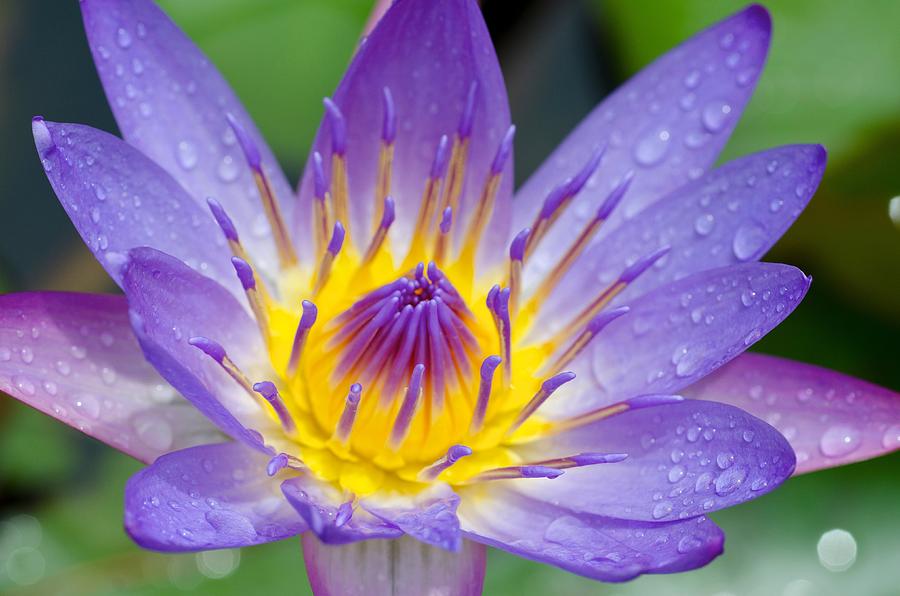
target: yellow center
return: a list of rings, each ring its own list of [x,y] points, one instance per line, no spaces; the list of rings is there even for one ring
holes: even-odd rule
[[[287,369],[299,316],[297,308],[266,299],[271,364],[284,380],[280,392],[297,426],[296,431],[271,443],[275,448],[299,458],[317,477],[359,497],[378,491],[416,492],[426,486],[416,478],[421,470],[442,457],[454,444],[468,445],[474,452],[440,474],[439,480],[458,485],[484,470],[521,463],[509,446],[543,431],[546,425],[532,418],[511,433],[511,423],[540,388],[542,379],[534,376],[553,351],[554,345],[518,347],[514,341],[527,329],[528,309],[520,310],[514,325],[510,379],[506,381],[499,368],[494,378],[484,422],[475,432],[470,429],[479,389],[481,361],[488,355],[499,354],[499,342],[492,316],[484,301],[491,285],[474,282],[474,268],[465,252],[455,263],[436,263],[453,284],[473,316],[467,320],[468,330],[475,339],[479,354],[453,354],[469,359],[470,376],[448,384],[441,401],[436,400],[427,382],[406,435],[399,445],[393,448],[388,441],[403,399],[403,390],[392,396],[382,396],[383,383],[364,386],[355,421],[347,441],[336,438],[334,433],[343,412],[350,384],[358,380],[338,373],[338,362],[352,336],[336,342],[335,335],[341,328],[334,321],[365,294],[390,283],[410,272],[397,269],[387,247],[366,265],[352,248],[347,247],[337,255],[328,281],[315,297],[319,317],[309,333],[296,373],[290,376]],[[312,296],[313,288],[310,277],[295,269],[279,281],[280,296]],[[435,254],[414,247],[402,262],[428,262]],[[498,271],[494,281],[502,281],[504,275]]]

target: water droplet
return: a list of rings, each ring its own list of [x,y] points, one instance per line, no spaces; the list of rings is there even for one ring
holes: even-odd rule
[[[743,291],[741,295],[741,302],[744,306],[748,307],[753,305],[756,301],[757,296],[756,292],[748,289]]]
[[[726,496],[736,491],[743,483],[747,475],[747,470],[741,466],[732,466],[720,474],[715,480],[714,485],[716,494],[720,496]]]
[[[721,101],[713,101],[706,105],[703,109],[701,117],[701,121],[705,129],[711,133],[716,133],[722,130],[729,120],[732,112],[732,108],[728,103]]]
[[[732,466],[735,460],[734,454],[729,452],[722,452],[717,455],[716,460],[718,467],[723,470],[727,469]]]
[[[694,69],[687,74],[684,79],[683,82],[686,88],[690,89],[694,89],[700,84],[701,74],[698,70]]]
[[[36,388],[33,382],[25,377],[21,376],[14,376],[12,379],[14,387],[24,394],[28,396],[34,396],[36,392]]]
[[[656,165],[663,160],[668,150],[670,138],[670,133],[664,129],[656,130],[645,136],[636,143],[633,154],[635,161],[640,165],[647,167]]]
[[[220,179],[224,182],[231,182],[237,179],[239,174],[239,170],[235,161],[230,155],[226,155],[221,161],[217,169],[217,173]]]
[[[845,571],[852,567],[857,557],[857,542],[851,533],[842,529],[833,529],[824,533],[820,538],[817,544],[817,552],[820,564],[826,569],[833,572],[840,572]]]
[[[197,165],[198,159],[198,152],[196,147],[192,142],[184,140],[178,143],[177,148],[177,159],[182,168],[186,170],[191,170]]]
[[[98,401],[94,396],[87,394],[74,394],[69,398],[75,409],[75,410],[88,417],[96,420],[99,416],[100,410],[100,405]]]
[[[740,226],[733,237],[732,249],[736,258],[742,261],[746,261],[758,255],[764,247],[767,240],[767,235],[765,230],[761,225],[754,223],[748,223]]]
[[[701,236],[706,236],[710,234],[714,227],[715,223],[715,217],[711,214],[703,214],[696,219],[694,225],[694,229],[697,234]]]
[[[679,553],[684,554],[697,549],[701,547],[703,543],[701,539],[692,535],[686,535],[680,539],[677,545],[677,549]]]
[[[887,428],[884,433],[882,439],[882,446],[886,449],[895,449],[900,448],[900,424],[894,424]]]
[[[828,457],[839,457],[848,455],[857,449],[860,445],[862,441],[860,432],[854,427],[846,425],[838,425],[828,428],[822,436],[819,445],[821,453]]]
[[[667,478],[670,483],[676,483],[684,477],[686,473],[685,469],[681,465],[676,465],[671,468],[668,473]]]
[[[90,215],[92,222],[96,224],[99,223],[100,217],[100,212],[98,208],[94,207],[93,206],[90,210]]]
[[[170,424],[160,416],[152,413],[141,413],[134,418],[132,425],[140,440],[153,449],[160,451],[166,451],[171,447],[174,439],[173,432]]]
[[[755,436],[754,431],[750,430],[746,430],[742,433],[742,437],[744,441],[748,443],[752,442]]]
[[[127,30],[123,28],[118,28],[116,40],[119,46],[124,49],[130,47],[132,43],[132,39],[130,34]]]
[[[668,515],[672,512],[673,508],[672,502],[664,501],[655,504],[651,511],[652,519],[660,519]]]

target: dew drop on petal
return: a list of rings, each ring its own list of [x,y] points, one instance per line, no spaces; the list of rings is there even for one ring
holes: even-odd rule
[[[130,34],[127,30],[123,28],[118,28],[116,39],[118,46],[124,49],[130,47],[132,43],[132,39]]]
[[[647,167],[656,165],[664,159],[668,150],[671,135],[668,130],[662,129],[651,132],[639,140],[634,147],[634,151],[633,155],[636,162],[640,165]]]
[[[706,236],[710,234],[714,227],[715,223],[715,217],[711,214],[703,214],[696,219],[694,225],[694,229],[697,234],[701,236]]]
[[[184,170],[191,170],[197,165],[198,159],[198,152],[196,147],[192,142],[184,140],[184,141],[179,142],[176,149],[178,162]]]
[[[736,232],[733,239],[732,248],[734,255],[738,260],[745,261],[751,259],[759,253],[765,244],[767,236],[764,228],[758,224],[753,223],[740,226]]]
[[[703,109],[701,117],[701,121],[704,127],[708,132],[713,133],[721,131],[725,126],[729,120],[732,112],[732,108],[729,104],[722,101],[713,101],[706,105]]]
[[[900,424],[894,424],[887,428],[884,433],[882,439],[882,446],[886,449],[895,449],[900,448]]]
[[[821,453],[827,457],[840,457],[845,456],[853,452],[860,446],[862,439],[860,432],[854,427],[846,425],[838,425],[828,428],[822,435],[819,446]]]

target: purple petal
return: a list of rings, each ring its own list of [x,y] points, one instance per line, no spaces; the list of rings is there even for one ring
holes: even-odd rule
[[[747,263],[698,273],[656,289],[632,302],[628,314],[611,322],[569,367],[579,375],[540,411],[553,417],[570,416],[639,395],[659,393],[674,393],[700,379],[744,351],[781,322],[797,306],[809,287],[810,281],[799,269],[787,265],[764,263]]]
[[[309,532],[302,537],[305,563],[313,593],[319,596],[365,596],[385,594],[396,596],[420,596],[424,594],[446,594],[456,596],[481,596],[486,563],[485,548],[480,544],[464,540],[460,553],[456,553],[433,547],[409,538],[393,540],[374,540],[339,546],[323,544]]]
[[[224,346],[230,357],[252,378],[275,378],[266,364],[267,351],[254,324],[234,297],[217,283],[198,274],[173,257],[149,248],[138,248],[130,251],[122,274],[123,288],[129,301],[129,312],[135,333],[148,361],[201,412],[227,434],[261,448],[259,437],[245,426],[262,430],[274,424],[262,411],[250,396],[211,359],[187,342],[190,338],[200,336],[210,338]]]
[[[790,476],[795,466],[794,453],[784,437],[768,424],[734,407],[717,403],[687,400],[683,402],[634,410],[535,441],[520,447],[524,459],[563,457],[577,452],[627,453],[629,457],[617,463],[568,469],[566,473],[549,484],[517,479],[508,483],[524,494],[540,500],[563,504],[573,510],[616,518],[650,521],[672,521],[704,514],[741,503],[770,492]]]
[[[609,146],[598,171],[534,253],[535,264],[545,272],[555,265],[554,254],[571,239],[572,229],[582,229],[585,218],[591,216],[606,195],[628,171],[635,171],[631,187],[598,238],[610,231],[626,217],[636,214],[640,209],[695,178],[712,165],[728,138],[752,92],[767,52],[771,26],[769,15],[764,8],[754,5],[697,34],[644,69],[605,100],[576,128],[516,194],[516,206],[513,230],[529,226],[548,192],[567,177],[575,176],[598,142],[609,141]]]
[[[759,354],[744,354],[685,391],[684,396],[732,404],[772,424],[784,435],[796,452],[798,474],[864,460],[900,449],[900,395],[887,389],[836,372],[811,365]]]
[[[122,296],[41,292],[0,295],[0,389],[35,408],[146,463],[151,462],[164,453],[216,439],[220,436],[216,428],[171,388],[145,360],[128,323],[126,302]]]
[[[606,518],[572,510],[565,504],[558,506],[528,498],[495,482],[490,486],[479,487],[474,495],[464,494],[460,510],[461,523],[466,537],[529,559],[550,564],[583,576],[609,582],[625,581],[646,573],[670,573],[694,569],[705,565],[722,553],[724,534],[714,523],[703,516],[679,522],[655,523]]]
[[[124,138],[159,164],[189,192],[203,209],[208,195],[218,200],[237,224],[242,240],[258,265],[265,271],[276,264],[274,246],[270,234],[260,235],[258,229],[268,229],[252,175],[226,117],[230,112],[258,148],[262,158],[262,166],[280,199],[286,217],[291,211],[291,188],[267,145],[229,85],[199,48],[150,0],[81,0],[83,19],[90,47],[111,108]]]
[[[346,500],[342,494],[331,486],[308,475],[286,479],[281,485],[281,490],[288,501],[306,522],[309,528],[321,541],[331,545],[342,544],[377,538],[398,538],[403,534],[398,528],[375,517],[360,507],[355,507],[349,520],[344,521],[339,514],[341,506]]]
[[[137,246],[151,246],[176,257],[240,295],[240,289],[229,266],[230,251],[224,245],[221,232],[206,208],[202,207],[163,169],[132,146],[109,134],[84,125],[52,123],[36,117],[32,126],[36,145],[48,178],[60,201],[87,245],[115,280],[121,283],[118,259],[106,259],[107,254],[117,255]]]
[[[511,122],[504,83],[490,38],[477,4],[469,0],[400,1],[393,4],[361,47],[332,98],[346,118],[348,138],[347,156],[352,214],[351,223],[357,245],[364,248],[370,228],[383,118],[383,88],[390,88],[397,120],[392,192],[396,205],[396,219],[391,237],[397,254],[405,254],[436,146],[442,135],[455,135],[473,83],[477,83],[469,157],[459,211],[454,209],[454,222],[467,222],[490,170],[492,159]],[[510,159],[498,197],[492,226],[486,231],[484,256],[501,259],[507,233],[512,181],[512,168]],[[313,194],[313,169],[311,158],[301,188],[302,217],[307,218]],[[326,156],[331,154],[331,132],[326,118],[321,126],[312,150]],[[457,240],[466,226],[454,225]],[[326,171],[330,171],[330,160],[325,160]]]
[[[614,301],[620,304],[660,286],[699,271],[758,259],[778,240],[800,213],[814,193],[824,172],[826,157],[824,149],[816,145],[793,145],[768,150],[735,160],[676,190],[621,224],[617,229],[586,250],[550,297],[542,310],[542,319],[550,320],[566,309],[585,305],[621,272],[625,263],[643,257],[652,246],[670,246],[670,251],[661,264],[638,277]]]
[[[446,486],[415,495],[415,497],[369,498],[362,501],[362,507],[372,514],[399,528],[406,534],[427,544],[455,552],[460,550],[462,546],[459,521],[456,515],[456,511],[459,504],[459,497]]]
[[[267,457],[234,442],[194,447],[165,455],[130,478],[125,488],[125,529],[138,544],[146,548],[163,551],[193,551],[247,546],[288,538],[306,530],[305,524],[278,491],[278,484],[265,474]]]

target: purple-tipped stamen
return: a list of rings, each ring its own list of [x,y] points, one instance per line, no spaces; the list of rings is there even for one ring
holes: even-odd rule
[[[511,435],[546,402],[549,397],[563,385],[573,380],[576,376],[574,372],[566,371],[557,374],[544,381],[538,391],[520,412],[508,430],[506,435]]]
[[[666,405],[680,402],[684,400],[683,396],[664,394],[649,394],[639,396],[590,411],[572,418],[554,423],[553,428],[554,432],[562,432],[596,422],[624,412],[632,410]]]
[[[460,139],[468,139],[471,135],[473,126],[478,87],[478,82],[472,82],[469,88],[464,108],[460,120],[457,134]]]
[[[393,144],[396,136],[396,117],[394,101],[391,91],[388,87],[384,87],[382,91],[383,107],[382,132],[381,135],[382,142],[387,145]]]
[[[491,175],[496,176],[500,175],[503,171],[512,151],[516,130],[515,125],[511,125],[504,136],[493,159],[491,169]]]
[[[253,385],[253,390],[260,394],[272,407],[278,417],[283,428],[286,432],[291,433],[295,431],[296,425],[278,391],[274,383],[267,381],[262,381]]]
[[[510,386],[512,374],[511,349],[511,324],[509,303],[511,294],[509,287],[501,289],[495,285],[490,289],[487,299],[487,305],[492,315],[498,335],[500,352],[503,359],[503,381],[505,388]]]
[[[639,259],[625,269],[615,282],[607,287],[586,307],[579,314],[575,319],[554,337],[553,343],[562,344],[576,332],[584,326],[604,308],[618,294],[630,283],[670,252],[670,247],[665,246]]]
[[[317,200],[324,201],[328,190],[328,183],[325,176],[322,157],[320,153],[316,151],[313,154],[313,176],[314,196]]]
[[[326,251],[334,257],[340,252],[345,238],[345,230],[343,225],[340,221],[336,221],[334,226],[331,238]]]
[[[447,206],[444,210],[440,221],[439,228],[441,234],[448,234],[451,228],[452,222],[452,207]]]
[[[677,403],[684,401],[684,397],[680,395],[662,394],[648,394],[631,398],[623,402],[628,405],[628,409],[632,410],[637,409]]]
[[[326,97],[323,102],[330,127],[332,148],[334,154],[343,156],[346,152],[347,134],[346,121],[340,109],[330,98]]]
[[[599,208],[595,216],[596,220],[606,220],[613,211],[618,205],[627,192],[630,186],[634,176],[634,172],[630,169],[607,196]]]
[[[407,435],[423,389],[423,378],[425,370],[424,364],[419,363],[414,368],[402,403],[396,417],[388,442],[389,446],[394,450],[398,449],[405,439]]]
[[[289,459],[287,454],[283,453],[279,453],[270,459],[267,465],[267,474],[271,477],[276,475],[281,470],[288,466]]]
[[[653,265],[660,259],[670,252],[671,247],[665,246],[639,259],[625,269],[619,277],[619,281],[626,284],[630,283]]]
[[[603,156],[608,146],[604,143],[594,149],[588,161],[582,169],[573,177],[568,186],[567,193],[570,196],[574,196],[580,192],[599,167]]]
[[[219,202],[208,196],[207,204],[212,214],[227,240],[231,243],[240,243],[238,233],[233,222]]]
[[[375,257],[380,249],[383,245],[390,227],[395,220],[395,203],[392,197],[389,196],[384,199],[380,223],[376,229],[362,260],[360,266],[362,267],[370,263]]]
[[[380,222],[379,227],[385,230],[388,230],[395,220],[395,202],[392,197],[388,196],[384,201],[382,217]]]
[[[235,256],[230,259],[240,282],[245,291],[256,290],[256,279],[252,267],[244,259]]]
[[[531,228],[525,228],[517,234],[510,245],[509,252],[510,263],[509,261],[508,283],[510,290],[510,312],[514,315],[518,312],[520,298],[522,287],[522,279],[523,261],[529,237],[531,232]]]
[[[252,397],[256,398],[249,380],[246,376],[229,357],[223,347],[218,343],[205,337],[199,336],[188,338],[189,345],[197,348],[213,360]]]
[[[627,305],[606,311],[602,311],[589,321],[584,329],[572,343],[549,367],[545,367],[541,372],[548,372],[551,370],[558,370],[566,366],[574,360],[587,346],[597,334],[610,323],[616,319],[628,313],[630,309]]]
[[[450,153],[448,150],[448,138],[446,135],[442,135],[439,141],[431,167],[430,172],[430,178],[434,180],[440,179],[444,177],[447,171],[447,167],[449,162]]]
[[[595,149],[585,166],[573,177],[555,186],[550,192],[544,202],[540,211],[531,227],[533,231],[526,246],[526,257],[530,256],[542,240],[547,232],[558,219],[568,206],[573,198],[580,192],[599,166],[606,148],[606,144]]]
[[[207,338],[198,336],[196,337],[189,338],[188,343],[194,347],[199,349],[216,362],[221,364],[227,357],[226,352],[222,346],[216,342]]]
[[[591,452],[572,455],[560,458],[556,458],[534,462],[528,465],[552,468],[560,470],[601,464],[618,463],[626,459],[628,455],[624,453],[589,453]]]
[[[527,241],[531,231],[531,228],[525,228],[517,234],[510,245],[509,252],[510,260],[521,262],[524,258]]]
[[[254,171],[261,172],[261,156],[258,147],[251,136],[247,132],[245,128],[241,125],[232,113],[228,112],[225,116],[235,136],[248,164]]]
[[[482,363],[480,370],[480,380],[476,403],[469,429],[470,434],[474,434],[481,430],[484,422],[491,394],[493,377],[497,367],[501,364],[502,360],[498,355],[490,355]]]
[[[289,378],[293,378],[298,369],[300,361],[310,330],[316,321],[318,312],[315,304],[307,300],[303,300],[301,304],[302,309],[302,313],[294,338],[287,368],[287,374]]]
[[[235,256],[231,260],[234,268],[247,297],[248,302],[255,317],[262,336],[268,343],[270,336],[268,321],[268,313],[263,299],[259,291],[257,291],[257,281],[253,270],[249,263],[243,259]]]
[[[470,478],[468,482],[477,482],[509,479],[530,478],[537,478],[554,479],[562,475],[564,471],[556,468],[538,465],[524,465],[522,466],[513,466],[491,469],[480,473]]]
[[[423,482],[431,482],[435,480],[446,470],[452,466],[462,458],[472,454],[472,449],[464,445],[453,445],[448,450],[446,454],[434,463],[421,470],[418,475],[418,479]]]
[[[345,404],[340,418],[334,431],[334,437],[339,443],[346,444],[348,441],[353,428],[361,398],[362,387],[358,382],[351,385],[348,395],[345,400]]]
[[[226,113],[226,118],[236,138],[248,165],[251,169],[260,197],[265,215],[269,223],[272,232],[280,263],[284,267],[293,266],[298,260],[276,197],[269,181],[262,167],[260,151],[253,138],[232,113]]]
[[[594,218],[590,220],[559,262],[556,267],[552,268],[533,295],[532,300],[538,304],[546,299],[557,286],[564,276],[574,265],[576,261],[590,243],[596,232],[625,195],[633,177],[633,173],[629,171],[622,180],[610,193],[600,206]]]
[[[330,275],[334,261],[341,249],[345,238],[345,229],[341,221],[336,221],[333,228],[331,238],[325,252],[321,258],[316,277],[313,294],[318,295],[324,287],[330,277]]]

